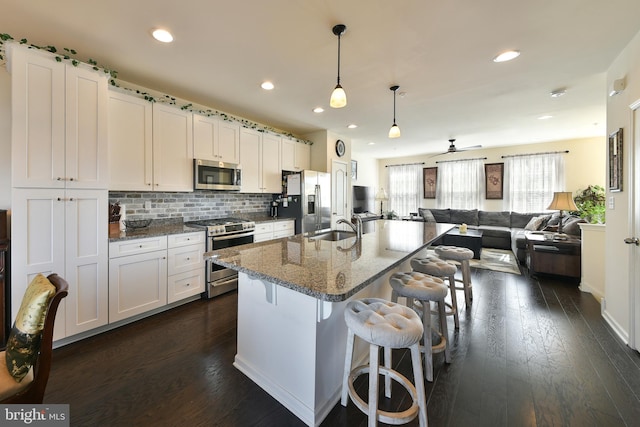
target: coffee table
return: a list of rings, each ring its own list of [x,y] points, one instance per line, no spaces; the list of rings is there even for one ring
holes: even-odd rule
[[[482,248],[482,237],[483,233],[481,230],[471,229],[467,229],[466,233],[461,233],[458,227],[452,229],[443,236],[443,244],[445,245],[461,247],[467,248],[473,251],[475,259],[480,259]]]

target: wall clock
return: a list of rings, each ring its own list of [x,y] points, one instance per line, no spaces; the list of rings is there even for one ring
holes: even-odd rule
[[[337,140],[336,143],[336,152],[339,157],[342,157],[345,153],[345,145],[343,141],[341,140]]]

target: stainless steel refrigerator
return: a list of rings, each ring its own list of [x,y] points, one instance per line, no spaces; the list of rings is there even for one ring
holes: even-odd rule
[[[285,176],[286,188],[286,193],[278,198],[278,217],[295,218],[296,234],[310,234],[331,230],[331,179],[329,173],[307,170],[300,172],[289,173]]]

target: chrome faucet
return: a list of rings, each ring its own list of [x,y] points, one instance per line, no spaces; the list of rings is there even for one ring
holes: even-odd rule
[[[349,221],[344,218],[341,218],[336,221],[336,224],[347,224],[356,234],[357,239],[361,239],[362,235],[362,221],[360,217],[355,215],[351,218],[356,220],[356,225]]]

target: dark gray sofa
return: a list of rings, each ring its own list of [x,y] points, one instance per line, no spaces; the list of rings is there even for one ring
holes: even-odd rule
[[[424,209],[420,208],[418,220],[458,224],[466,223],[469,228],[473,228],[483,231],[482,246],[487,247],[507,250],[511,249],[521,263],[526,261],[526,250],[525,231],[532,230],[556,231],[560,218],[558,213],[523,213],[504,211],[496,212],[477,210],[445,209]],[[580,236],[580,230],[577,224],[585,221],[578,217],[570,215],[563,215],[563,233]],[[440,244],[437,240],[434,245]],[[538,219],[532,222],[532,218]]]

